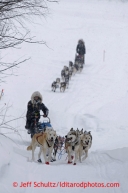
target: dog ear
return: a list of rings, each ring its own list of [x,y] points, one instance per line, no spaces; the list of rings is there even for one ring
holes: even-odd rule
[[[91,131],[90,131],[87,133],[91,135]]]
[[[81,130],[82,134],[83,132],[83,127]]]
[[[77,135],[78,132],[74,131],[74,135]]]
[[[79,131],[80,130],[76,131],[76,136],[79,137],[80,135]]]
[[[71,128],[70,131],[73,131],[73,128]]]
[[[84,131],[84,135],[88,134],[87,133],[87,131]]]

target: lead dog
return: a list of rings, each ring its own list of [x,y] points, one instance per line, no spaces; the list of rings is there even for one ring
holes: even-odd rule
[[[51,86],[53,92],[57,91],[56,90],[57,87],[58,89],[58,85],[56,81],[54,81]]]
[[[80,138],[79,151],[79,161],[81,162],[85,160],[88,156],[88,151],[91,147],[92,143],[92,136],[90,130],[89,132],[85,131],[83,135],[82,134]],[[84,155],[83,159],[82,156],[82,155]],[[82,160],[80,159],[82,158]]]
[[[40,156],[41,156],[41,152],[43,152],[44,160],[45,160],[45,164],[49,164],[49,163],[51,160],[51,156],[53,149],[53,148],[55,141],[56,137],[57,137],[56,133],[57,132],[52,129],[46,129],[46,131],[42,133],[35,134],[32,139],[30,146],[27,147],[27,150],[32,150],[32,158],[33,162],[35,160],[34,156],[34,152],[37,146],[41,147],[40,148],[40,150],[38,156],[38,162],[42,162]],[[47,156],[45,155],[48,154]]]
[[[75,153],[74,165],[76,165],[76,163],[79,153],[79,151],[80,137],[78,128],[75,132],[72,127],[71,129],[65,137],[66,137],[65,144],[65,148],[68,154],[68,162],[69,164],[72,163],[72,158],[73,158],[72,154]]]
[[[53,92],[55,92],[58,87],[59,89],[60,85],[60,78],[56,78],[56,81],[53,82],[51,86]]]

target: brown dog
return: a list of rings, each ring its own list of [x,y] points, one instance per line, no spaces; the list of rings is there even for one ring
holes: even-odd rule
[[[36,134],[33,136],[30,146],[27,147],[27,150],[32,150],[32,158],[33,162],[35,160],[34,156],[34,152],[37,146],[41,147],[40,148],[40,150],[38,156],[38,161],[41,162],[42,162],[40,158],[41,154],[42,151],[43,153],[44,159],[46,164],[50,164],[49,163],[51,159],[51,155],[53,150],[53,147],[55,142],[56,136],[57,138],[56,131],[52,130],[46,130],[45,132]],[[48,154],[48,156],[45,155]]]

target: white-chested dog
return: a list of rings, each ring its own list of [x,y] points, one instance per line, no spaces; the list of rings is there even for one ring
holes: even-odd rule
[[[66,82],[61,82],[60,85],[60,92],[64,92],[66,88]]]
[[[51,162],[51,157],[53,149],[53,147],[55,142],[56,136],[57,138],[56,131],[54,131],[54,130],[50,128],[46,128],[46,131],[42,133],[35,134],[32,139],[30,146],[27,147],[27,150],[32,150],[32,158],[33,162],[35,160],[34,156],[34,152],[37,146],[41,147],[40,148],[40,150],[38,156],[38,162],[42,162],[41,159],[41,152],[43,152],[44,160],[45,160],[45,164],[49,164],[50,160]],[[45,155],[48,154],[47,156]]]
[[[77,161],[79,151],[80,137],[78,129],[76,131],[71,128],[71,129],[65,137],[66,137],[65,143],[65,147],[68,154],[68,163],[72,163],[72,154],[75,153],[74,164],[75,166]]]
[[[79,151],[79,160],[80,162],[84,160],[88,157],[88,151],[91,147],[92,143],[92,136],[90,130],[89,132],[85,131],[83,135],[82,134],[80,138]],[[84,156],[81,161],[81,158],[83,154]]]

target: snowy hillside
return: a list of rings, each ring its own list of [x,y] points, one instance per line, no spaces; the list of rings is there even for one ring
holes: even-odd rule
[[[24,118],[14,121],[12,125],[16,130],[1,129],[0,132],[7,136],[0,135],[0,151],[1,155],[0,164],[0,193],[27,193],[54,192],[71,192],[75,193],[79,192],[98,193],[128,193],[128,187],[128,111],[128,44],[127,40],[128,28],[128,3],[120,0],[107,1],[91,0],[62,0],[58,3],[49,3],[50,13],[46,19],[35,21],[38,25],[31,24],[32,35],[47,42],[47,46],[35,44],[23,44],[21,49],[15,50],[11,49],[6,52],[2,52],[0,56],[5,57],[6,61],[16,60],[18,58],[27,58],[31,56],[31,59],[14,71],[18,76],[12,76],[6,79],[6,84],[1,84],[1,89],[4,89],[4,95],[0,103],[1,106],[8,104],[12,106],[8,111],[9,119],[24,116]],[[25,150],[30,143],[30,137],[27,133],[24,127],[27,102],[29,101],[32,93],[37,90],[41,92],[43,96],[43,102],[49,109],[49,115],[52,124],[58,135],[65,136],[71,127],[91,131],[93,138],[92,148],[89,152],[89,156],[83,163],[79,163],[75,166],[67,164],[67,154],[64,154],[61,159],[48,165],[29,162],[32,153]],[[80,37],[84,39],[87,51],[85,58],[85,66],[82,72],[72,77],[68,88],[64,94],[57,90],[55,94],[51,90],[51,84],[55,79],[60,77],[60,73],[64,65],[68,65],[68,61],[74,61],[77,42]],[[54,182],[56,183],[61,182],[80,183],[85,182],[96,183],[119,183],[121,187],[105,188],[96,188],[91,187],[86,189],[78,187],[55,187],[54,189],[50,187],[45,188],[33,186],[34,182]],[[19,186],[21,182],[32,182],[32,186],[20,188]],[[14,182],[19,183],[18,187],[13,187]],[[36,157],[38,152],[38,147],[36,151]]]

